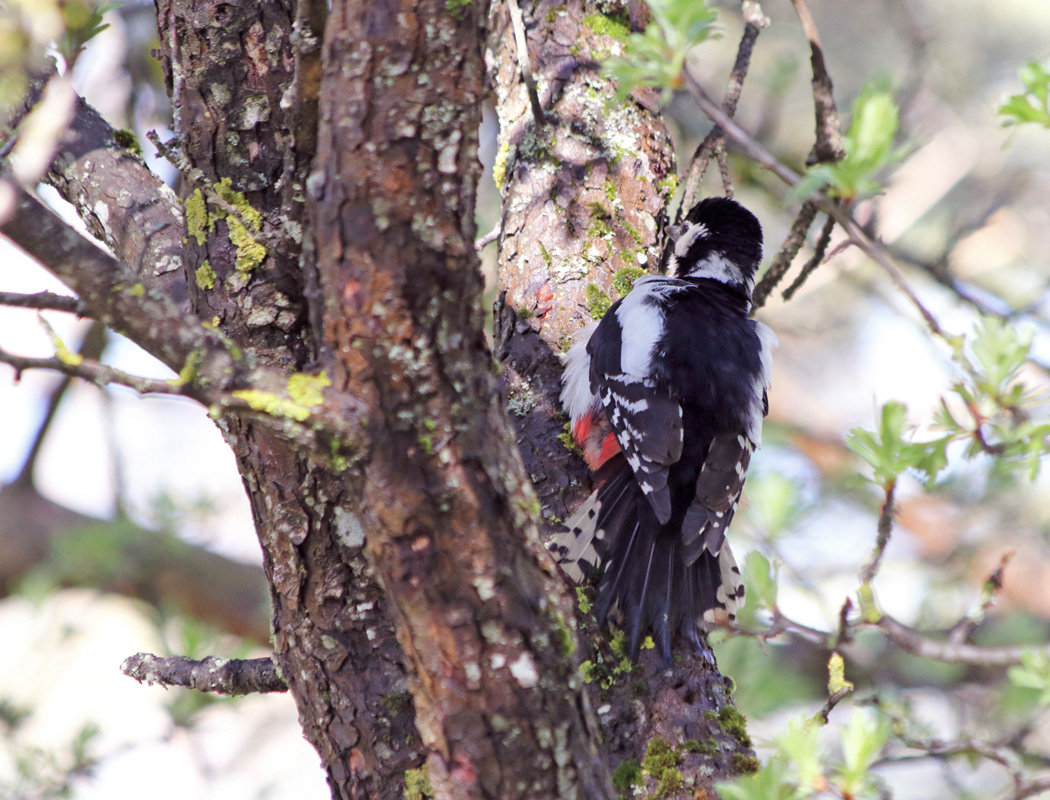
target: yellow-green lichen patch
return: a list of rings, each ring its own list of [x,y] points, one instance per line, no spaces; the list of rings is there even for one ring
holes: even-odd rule
[[[254,389],[233,391],[233,395],[247,403],[251,408],[276,417],[287,417],[301,422],[308,419],[312,410],[323,402],[323,389],[332,384],[323,371],[317,376],[297,373],[290,377],[287,386],[288,397],[282,397],[272,393]]]
[[[495,158],[493,166],[493,180],[498,189],[502,190],[504,183],[507,163],[510,150],[510,144],[509,139],[502,143]]]
[[[612,304],[611,298],[594,283],[586,285],[586,303],[588,311],[593,319],[600,320],[609,309]]]
[[[658,191],[667,201],[674,195],[678,184],[678,179],[676,175],[670,175],[656,183]]]
[[[202,290],[209,290],[214,288],[216,278],[216,274],[206,258],[195,272],[195,281],[197,286]]]
[[[226,176],[214,188],[217,194],[227,203],[235,209],[243,221],[251,228],[252,232],[257,233],[261,232],[262,217],[261,213],[250,205],[243,193],[232,188],[232,180]],[[220,209],[216,211],[215,218],[222,219],[226,217],[226,213]]]
[[[569,452],[574,453],[583,457],[583,451],[576,442],[571,433],[570,427],[570,423],[566,422],[563,427],[563,432],[557,435],[558,439]]]
[[[185,216],[186,228],[188,235],[194,237],[199,246],[204,244],[209,223],[205,200],[199,187],[193,193],[185,202]]]
[[[235,267],[243,274],[247,273],[259,266],[266,257],[266,248],[255,240],[240,221],[231,217],[227,220],[230,240],[236,249]]]
[[[186,361],[177,378],[169,380],[168,383],[174,387],[181,387],[193,383],[196,379],[199,367],[203,360],[204,354],[202,350],[193,350],[187,357]]]
[[[622,297],[629,293],[635,281],[647,274],[645,270],[639,267],[629,266],[624,266],[615,273],[612,283],[615,290]]]
[[[226,220],[230,239],[236,250],[235,265],[239,272],[246,274],[260,265],[266,257],[266,247],[255,239],[262,230],[262,214],[252,207],[243,193],[233,189],[231,179],[227,177],[214,185],[213,190],[227,205],[235,210],[236,214],[231,216],[224,208],[213,207],[212,213],[208,213],[205,201],[200,189],[195,189],[193,194],[186,202],[186,221],[188,234],[196,238],[198,245],[203,245],[207,232],[214,232],[216,220]]]
[[[244,401],[253,409],[275,417],[287,417],[301,422],[306,420],[310,414],[310,410],[286,398],[282,398],[275,394],[254,389],[252,390],[239,390],[232,392],[233,396]]]
[[[624,16],[595,13],[583,19],[583,24],[596,33],[609,36],[621,42],[626,42],[627,38],[630,33],[629,23]]]
[[[318,375],[311,375],[303,373],[295,373],[288,379],[288,393],[293,402],[312,409],[324,402],[323,390],[333,384],[323,369]]]
[[[406,770],[405,777],[404,800],[425,800],[435,797],[429,778],[428,771],[424,768]]]

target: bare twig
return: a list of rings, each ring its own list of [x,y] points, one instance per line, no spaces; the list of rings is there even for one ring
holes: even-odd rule
[[[892,532],[893,522],[896,510],[894,500],[896,484],[892,481],[886,486],[884,498],[877,524],[877,535],[876,544],[870,560],[861,570],[860,577],[862,584],[870,584],[878,572],[885,549],[888,544]]]
[[[747,156],[764,168],[774,173],[790,186],[794,186],[800,181],[800,176],[781,162],[742,128],[712,99],[687,66],[683,71],[682,76],[685,85],[693,95],[701,109],[711,120],[722,128],[723,132],[739,146]]]
[[[1019,664],[1024,654],[1032,650],[1050,653],[1050,647],[1015,646],[983,647],[962,643],[935,640],[925,632],[921,632],[902,624],[884,613],[874,625],[892,642],[908,652],[926,658],[948,664],[962,664],[986,667],[1004,667]]]
[[[24,294],[8,292],[0,292],[0,305],[24,308],[31,308],[41,310],[52,310],[76,314],[84,317],[84,310],[79,298],[45,291],[31,294]]]
[[[754,45],[762,28],[768,26],[769,22],[758,3],[748,0],[743,5],[745,26],[731,73],[722,106],[725,113],[730,117],[734,116],[749,66]],[[706,136],[694,155],[688,168],[683,199],[675,221],[680,222],[683,215],[694,204],[701,180],[713,155],[717,158],[722,176],[723,187],[727,197],[733,195],[724,148],[724,133],[718,123]]]
[[[968,641],[978,626],[984,619],[986,614],[997,602],[1002,593],[1005,568],[1014,556],[1014,551],[1008,551],[1001,557],[999,562],[982,586],[981,601],[972,609],[949,631],[948,640],[952,645]]]
[[[937,320],[921,301],[893,263],[884,244],[869,234],[853,218],[848,209],[822,195],[814,195],[811,199],[818,204],[820,209],[831,215],[847,234],[850,240],[870,257],[889,275],[892,282],[914,305],[931,331],[940,338],[947,340],[948,336]],[[723,127],[727,135],[737,143],[749,158],[775,174],[790,186],[796,186],[801,177],[781,162],[747,132],[726,115],[718,105],[712,100],[687,67],[683,72],[684,81],[705,114],[715,122]]]
[[[121,666],[122,673],[142,683],[191,688],[201,691],[229,695],[242,695],[256,693],[285,692],[288,688],[286,683],[280,676],[270,657],[246,660],[232,660],[210,657],[197,661],[182,657],[161,657],[146,653],[138,653],[125,660]]]
[[[811,164],[838,161],[845,153],[842,142],[837,109],[834,98],[832,82],[824,61],[823,52],[815,22],[804,0],[791,0],[811,48],[812,90],[814,99],[816,140],[812,151],[806,163]]]
[[[813,255],[803,266],[799,274],[789,287],[782,294],[784,300],[790,300],[794,294],[805,282],[808,278],[826,259],[827,249],[830,242],[831,235],[836,223],[833,218],[828,217],[818,239]]]
[[[476,251],[479,252],[485,247],[498,239],[502,231],[502,224],[498,222],[494,228],[476,240],[474,246]]]
[[[85,380],[101,386],[115,384],[126,386],[144,394],[168,394],[188,396],[186,389],[177,382],[153,379],[133,375],[110,367],[97,361],[85,359],[35,358],[18,356],[0,349],[0,363],[6,364],[14,368],[18,377],[24,370],[37,369],[45,369]]]
[[[820,710],[814,715],[813,719],[818,720],[823,726],[828,723],[830,714],[837,705],[854,691],[854,685],[848,684],[830,695]]]
[[[809,230],[818,212],[818,204],[812,200],[808,200],[803,203],[789,232],[772,262],[753,292],[753,311],[762,308],[772,291],[788,272],[795,257],[802,248]]]
[[[518,63],[521,75],[526,86],[532,112],[538,131],[544,127],[544,114],[539,98],[534,75],[529,54],[526,35],[522,13],[517,0],[507,0],[515,43]]]

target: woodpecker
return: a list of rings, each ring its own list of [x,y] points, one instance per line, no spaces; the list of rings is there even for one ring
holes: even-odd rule
[[[570,417],[572,433],[594,474],[595,490],[549,544],[566,574],[577,583],[597,580],[596,614],[600,623],[614,615],[627,633],[631,656],[637,655],[644,634],[651,634],[665,663],[670,663],[672,639],[679,634],[702,650],[699,631],[733,620],[745,594],[740,572],[724,538],[740,499],[751,455],[760,442],[776,336],[766,325],[749,318],[755,274],[762,256],[762,230],[756,217],[733,200],[711,196],[692,207],[682,225],[670,228],[662,276],[645,276],[597,322],[582,330],[566,357],[561,402]]]

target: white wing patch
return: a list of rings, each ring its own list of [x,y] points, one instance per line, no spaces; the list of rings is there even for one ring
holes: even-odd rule
[[[623,340],[621,344],[621,372],[641,378],[649,376],[653,352],[664,327],[664,314],[661,305],[653,300],[660,294],[659,286],[653,286],[667,280],[656,276],[647,276],[636,281],[632,290],[623,300],[615,313],[622,332],[631,331],[631,337]]]
[[[562,378],[563,386],[560,397],[561,405],[574,423],[585,414],[595,403],[597,399],[590,387],[590,356],[587,351],[587,345],[598,324],[596,320],[574,334],[574,344],[564,356],[566,365]]]
[[[757,321],[753,323],[760,343],[760,362],[761,368],[755,379],[752,394],[752,401],[747,426],[747,435],[756,448],[761,444],[761,436],[762,422],[765,412],[763,398],[771,383],[772,355],[772,350],[778,346],[778,339],[772,330],[765,324]]]

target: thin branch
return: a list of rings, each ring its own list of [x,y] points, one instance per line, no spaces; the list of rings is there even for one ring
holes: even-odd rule
[[[53,293],[47,291],[30,294],[24,294],[8,292],[0,292],[0,305],[12,307],[27,308],[42,310],[53,310],[85,316],[85,312],[82,303],[77,297]]]
[[[204,328],[194,316],[188,315],[166,294],[148,290],[133,271],[74,230],[38,199],[12,180],[7,180],[16,193],[11,216],[0,225],[0,232],[46,267],[78,295],[89,313],[112,329],[124,334],[176,371],[181,371],[192,354],[197,353],[199,382],[220,387],[235,384],[251,371],[246,361],[235,359],[218,333]]]
[[[801,249],[819,210],[818,204],[812,200],[808,200],[803,203],[789,232],[772,262],[753,292],[753,311],[764,305],[772,291],[788,272],[795,257]]]
[[[1050,791],[1050,776],[1043,776],[1029,782],[1024,783],[1002,797],[1001,800],[1026,800],[1026,798],[1034,797],[1045,792]]]
[[[1050,652],[1050,647],[1015,646],[983,647],[958,642],[940,641],[930,638],[928,634],[909,627],[884,614],[874,625],[892,642],[912,654],[947,664],[961,664],[986,667],[1004,667],[1019,664],[1023,655],[1032,650]]]
[[[981,602],[967,613],[949,632],[948,637],[949,642],[956,644],[968,641],[991,608],[995,606],[1002,594],[1005,569],[1015,554],[1013,550],[1004,553],[996,567],[982,585]]]
[[[475,251],[479,252],[489,244],[497,240],[502,232],[502,223],[498,222],[494,228],[476,240],[474,245]]]
[[[876,575],[881,564],[885,549],[888,544],[892,531],[893,521],[896,510],[894,500],[896,484],[892,481],[886,486],[884,499],[878,520],[876,545],[869,561],[861,570],[860,577],[862,584],[869,585]]]
[[[796,291],[803,286],[808,277],[826,260],[827,249],[830,243],[831,234],[836,224],[834,218],[828,217],[819,237],[813,254],[802,268],[799,274],[789,287],[782,292],[782,297],[786,301],[791,299]]]
[[[182,239],[184,235],[181,204],[172,189],[152,173],[141,157],[129,150],[126,139],[118,134],[91,106],[78,97],[69,124],[60,137],[45,179],[74,207],[92,235],[110,247],[117,258],[137,272],[147,288],[163,291],[186,311],[187,289],[182,267]],[[46,76],[42,76],[25,95],[11,123],[16,124],[36,103]]]
[[[837,705],[854,691],[854,685],[848,684],[829,696],[827,700],[820,710],[814,715],[813,719],[818,720],[823,726],[828,723],[830,714]]]
[[[68,376],[85,380],[100,386],[115,384],[129,387],[142,394],[161,394],[189,396],[187,389],[176,381],[168,381],[141,377],[115,369],[99,362],[78,357],[74,359],[46,358],[36,358],[19,356],[0,349],[0,363],[7,364],[16,370],[16,380],[24,370],[43,369],[61,373]]]
[[[746,0],[743,5],[745,26],[730,76],[722,107],[728,118],[734,116],[748,70],[755,42],[762,28],[768,26],[769,22],[758,3],[751,0]],[[693,205],[702,179],[713,154],[717,158],[722,176],[723,186],[727,196],[731,196],[731,185],[728,180],[728,168],[724,148],[725,133],[717,123],[706,136],[694,155],[688,168],[683,199],[678,211],[676,225]]]
[[[522,12],[516,0],[507,0],[513,32],[519,69],[527,90],[532,112],[538,131],[544,127],[544,113],[539,98],[535,78],[532,70]]]
[[[836,161],[842,158],[845,153],[842,142],[841,133],[836,104],[834,99],[832,82],[824,61],[823,52],[815,22],[804,0],[791,0],[811,48],[812,90],[814,100],[816,140],[812,151],[807,160],[807,165]]]
[[[285,692],[289,688],[278,672],[271,658],[262,658],[246,660],[232,660],[209,657],[199,661],[183,657],[161,657],[146,653],[139,653],[126,659],[120,667],[122,673],[142,683],[191,688],[200,691],[234,696],[256,693]]]

